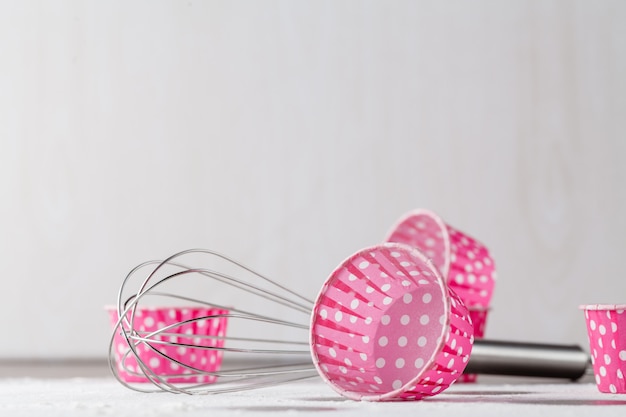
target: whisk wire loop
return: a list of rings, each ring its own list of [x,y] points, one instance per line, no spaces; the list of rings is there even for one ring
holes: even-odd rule
[[[118,293],[114,329],[109,348],[109,364],[114,375],[125,387],[142,392],[163,391],[190,394],[209,394],[238,391],[300,380],[318,375],[311,361],[308,338],[309,318],[314,302],[231,258],[207,249],[189,249],[173,255],[161,261],[153,260],[142,263],[133,268],[124,279]],[[185,277],[208,279],[210,284],[221,285],[302,315],[302,320],[298,321],[296,315],[285,312],[274,318],[268,312],[272,310],[264,307],[258,311],[223,305],[210,301],[161,290],[167,283],[176,283]],[[170,316],[156,322],[151,318],[150,326],[141,324],[145,315],[155,312],[155,308],[144,305],[145,300],[152,297],[173,300],[201,307],[208,312],[189,317],[180,317],[169,310]],[[210,256],[240,271],[237,276],[206,267],[189,267],[178,260],[185,255]],[[261,326],[269,326],[273,328],[303,330],[305,335],[300,339],[270,337],[273,332],[263,332]],[[263,333],[258,338],[251,334],[225,335],[225,328],[215,332],[208,328],[239,324]],[[141,282],[137,291],[128,293],[129,284],[147,267],[153,267]],[[132,382],[149,382],[156,386],[158,391]],[[165,363],[170,367],[166,373],[154,368]],[[234,354],[244,355],[240,359],[227,363]],[[182,357],[190,352],[192,360]],[[251,307],[258,307],[258,303],[251,303]],[[205,364],[210,360],[212,367]],[[201,356],[204,363],[197,360]]]

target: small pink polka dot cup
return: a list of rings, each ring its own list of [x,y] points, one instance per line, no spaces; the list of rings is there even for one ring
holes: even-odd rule
[[[459,378],[468,361],[473,341],[473,327],[470,322],[468,310],[460,299],[445,283],[437,269],[420,251],[407,245],[395,243],[387,243],[361,250],[341,263],[328,278],[318,296],[312,314],[310,343],[313,361],[322,378],[337,392],[350,399],[373,401],[416,400],[442,392]]]
[[[485,333],[488,315],[491,308],[479,307],[468,307],[469,314],[474,327],[474,336],[475,340],[483,338]],[[459,379],[458,382],[470,383],[477,381],[477,375],[464,373]]]
[[[494,262],[487,248],[480,242],[446,224],[439,216],[429,210],[417,209],[403,216],[393,227],[385,240],[389,242],[395,242],[407,244],[420,250],[430,258],[441,272],[449,286],[457,293],[468,307],[489,307],[493,293],[496,275]]]
[[[625,379],[626,371],[626,304],[624,305],[585,305],[579,306],[585,313],[592,362],[597,386],[600,392],[609,393],[626,393],[626,383]]]
[[[112,352],[114,358],[117,376],[123,381],[132,383],[137,382],[150,382],[147,376],[157,377],[168,383],[210,383],[215,381],[216,377],[208,373],[219,370],[222,358],[222,351],[211,348],[223,348],[227,322],[226,315],[229,311],[215,308],[195,307],[148,307],[138,306],[133,319],[132,330],[130,324],[131,312],[127,312],[127,320],[122,320],[118,326],[118,312],[116,308],[108,307],[109,318],[114,330]],[[133,349],[129,345],[127,338],[123,335],[123,331],[129,336],[136,332],[135,338],[130,339]],[[138,359],[144,364],[145,370],[140,365]]]

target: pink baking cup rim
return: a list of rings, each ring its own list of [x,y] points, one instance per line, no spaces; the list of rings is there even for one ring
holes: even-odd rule
[[[441,217],[431,210],[423,209],[415,209],[406,213],[395,222],[386,235],[384,240],[387,241],[391,238],[399,227],[412,217],[417,216],[428,216],[438,225],[441,232],[446,254],[444,264],[440,269],[440,273],[444,278],[444,282],[447,282],[447,278],[449,274],[450,265],[451,241],[448,229],[448,226]]]
[[[475,305],[471,306],[467,306],[467,309],[470,311],[486,312],[490,312],[493,308],[489,306],[490,307]]]
[[[496,269],[494,259],[486,245],[475,238],[453,227],[447,223],[438,215],[430,210],[419,208],[408,212],[401,216],[390,229],[386,236],[385,241],[397,242],[407,244],[416,248],[432,258],[436,268],[438,268],[443,276],[445,281],[462,299],[467,307],[478,305],[487,307],[490,305],[496,280]],[[420,230],[429,230],[427,225],[420,226],[421,219],[437,226],[435,241],[441,241],[443,247],[435,251],[422,245],[428,246],[428,237]],[[482,256],[482,259],[473,259],[478,255]],[[470,246],[471,250],[463,247]],[[416,219],[417,223],[411,221]],[[461,254],[465,250],[465,255]],[[473,255],[469,259],[469,254]]]
[[[603,311],[622,310],[626,310],[626,304],[587,304],[585,305],[580,305],[579,308],[580,310],[593,311]]]
[[[451,308],[450,290],[440,272],[424,254],[414,247],[402,243],[386,242],[385,243],[365,248],[360,250],[346,258],[336,267],[325,281],[317,295],[314,307],[312,311],[310,325],[311,332],[309,341],[311,354],[315,368],[322,379],[334,390],[348,399],[370,401],[381,401],[393,399],[401,394],[410,390],[435,366],[438,356],[442,354],[447,342],[445,337],[451,325],[451,319],[450,314],[444,314],[445,320],[440,326],[439,336],[436,340],[436,347],[432,350],[428,359],[412,378],[400,387],[381,394],[370,394],[354,391],[349,391],[341,387],[328,377],[327,372],[321,367],[314,338],[316,337],[313,331],[320,316],[317,312],[321,305],[319,301],[327,292],[344,266],[365,253],[371,252],[381,248],[405,250],[429,267],[430,271],[436,279],[442,300],[441,310],[448,313]],[[457,378],[463,374],[461,369]],[[443,391],[446,387],[439,392]]]

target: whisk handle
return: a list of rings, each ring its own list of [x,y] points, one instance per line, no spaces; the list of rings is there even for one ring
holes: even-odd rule
[[[578,345],[559,345],[501,341],[491,341],[477,338],[474,342],[472,352],[464,373],[473,374],[484,374],[538,377],[561,378],[576,380],[584,375],[590,363],[590,357]]]

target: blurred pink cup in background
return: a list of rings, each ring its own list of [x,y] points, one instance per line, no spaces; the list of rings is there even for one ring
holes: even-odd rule
[[[593,304],[591,305],[581,305],[580,308],[585,314],[591,357],[597,386],[600,392],[609,393],[626,393],[626,382],[625,378],[626,370],[626,304],[618,305],[609,305]]]
[[[120,322],[118,327],[118,309],[113,307],[106,307],[114,331],[111,355],[114,360],[116,375],[124,382],[150,382],[149,377],[158,377],[169,383],[183,382],[196,383],[212,383],[217,378],[209,373],[219,370],[223,353],[218,349],[223,347],[227,323],[226,314],[227,310],[212,308],[191,306],[177,307],[164,307],[138,306],[133,317],[132,332],[130,327],[131,311],[126,314],[127,319]],[[132,338],[127,340],[123,333]],[[144,365],[139,364],[138,358]]]

